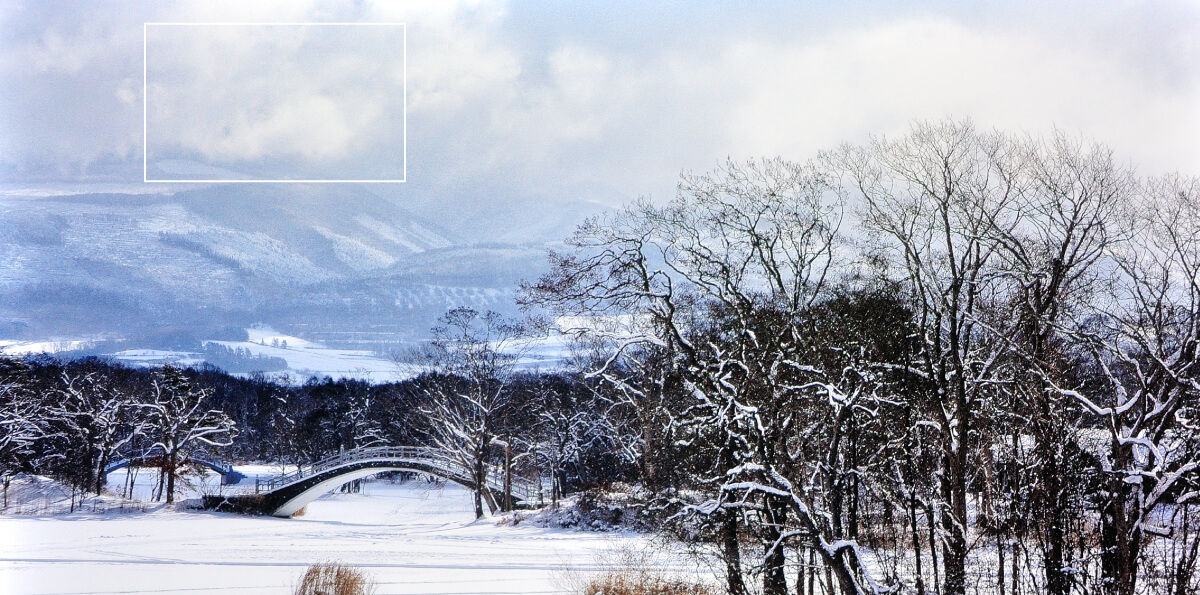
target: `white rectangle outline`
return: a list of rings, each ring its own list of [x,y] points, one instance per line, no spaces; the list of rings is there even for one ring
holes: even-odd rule
[[[407,176],[407,30],[405,22],[143,22],[143,183],[405,183]],[[147,26],[253,26],[400,26],[402,30],[403,67],[402,122],[403,126],[402,179],[349,179],[341,180],[319,179],[148,179],[147,56]]]

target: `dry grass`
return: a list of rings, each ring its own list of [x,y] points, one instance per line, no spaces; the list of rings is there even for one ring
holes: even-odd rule
[[[708,586],[675,578],[666,577],[645,571],[626,571],[611,571],[594,578],[586,584],[580,592],[586,595],[716,595],[717,591]]]
[[[295,595],[372,595],[376,590],[376,585],[369,575],[355,567],[333,562],[315,563],[308,568],[294,592]]]
[[[652,547],[640,547],[627,544],[615,544],[606,550],[595,553],[595,566],[608,569],[599,573],[588,570],[578,570],[565,563],[559,578],[559,587],[566,591],[586,595],[716,595],[722,591],[703,581],[701,575],[683,570],[680,565],[686,562],[678,553],[671,553]]]

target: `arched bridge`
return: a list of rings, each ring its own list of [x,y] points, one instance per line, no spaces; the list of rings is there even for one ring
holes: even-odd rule
[[[223,496],[208,496],[203,499],[205,508],[289,517],[320,496],[347,482],[386,471],[413,471],[434,475],[470,488],[474,487],[469,470],[446,451],[427,447],[400,446],[396,447],[371,447],[348,450],[303,467],[296,472],[267,479],[256,479],[255,494]],[[498,466],[489,466],[483,497],[492,511],[496,511],[505,494],[504,470]],[[530,502],[539,497],[538,482],[514,475],[511,479],[511,495],[514,502]]]
[[[244,479],[245,475],[235,470],[231,463],[202,451],[194,451],[184,455],[180,461],[199,465],[216,471],[221,475],[223,484],[235,484]],[[166,453],[162,446],[156,446],[123,454],[120,458],[108,463],[105,468],[105,474],[107,474],[136,463],[156,462],[164,457]]]

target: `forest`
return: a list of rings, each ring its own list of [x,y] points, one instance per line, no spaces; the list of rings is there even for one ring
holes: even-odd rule
[[[625,491],[657,530],[713,555],[729,594],[839,593],[1187,595],[1200,589],[1200,216],[1200,180],[1179,175],[1144,177],[1102,145],[1060,133],[1037,137],[982,130],[965,121],[915,123],[905,134],[836,147],[803,164],[776,158],[727,163],[707,173],[684,173],[671,201],[640,200],[586,222],[549,257],[548,273],[521,286],[525,321],[460,307],[445,313],[422,346],[396,356],[426,372],[391,385],[318,378],[300,382],[257,374],[233,376],[213,367],[130,369],[95,358],[65,362],[46,357],[0,361],[0,476],[26,472],[53,476],[83,492],[103,490],[105,463],[122,452],[158,445],[164,453],[161,493],[171,501],[176,469],[189,452],[206,449],[230,459],[300,465],[346,449],[376,445],[431,445],[451,451],[476,468],[476,507],[488,464],[502,461],[549,481],[551,505],[567,493]],[[552,371],[520,366],[530,339],[550,333],[569,337],[568,363]]]

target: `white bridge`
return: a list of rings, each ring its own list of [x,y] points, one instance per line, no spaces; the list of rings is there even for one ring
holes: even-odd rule
[[[383,446],[348,450],[301,467],[295,472],[274,477],[255,479],[255,494],[238,496],[209,496],[204,499],[204,507],[289,517],[320,496],[347,482],[386,471],[414,471],[436,476],[474,489],[473,473],[467,466],[442,449],[406,446]],[[506,493],[515,502],[528,503],[540,498],[539,482],[515,475],[506,479],[502,466],[488,465],[485,484],[480,492],[493,513],[499,509]]]

